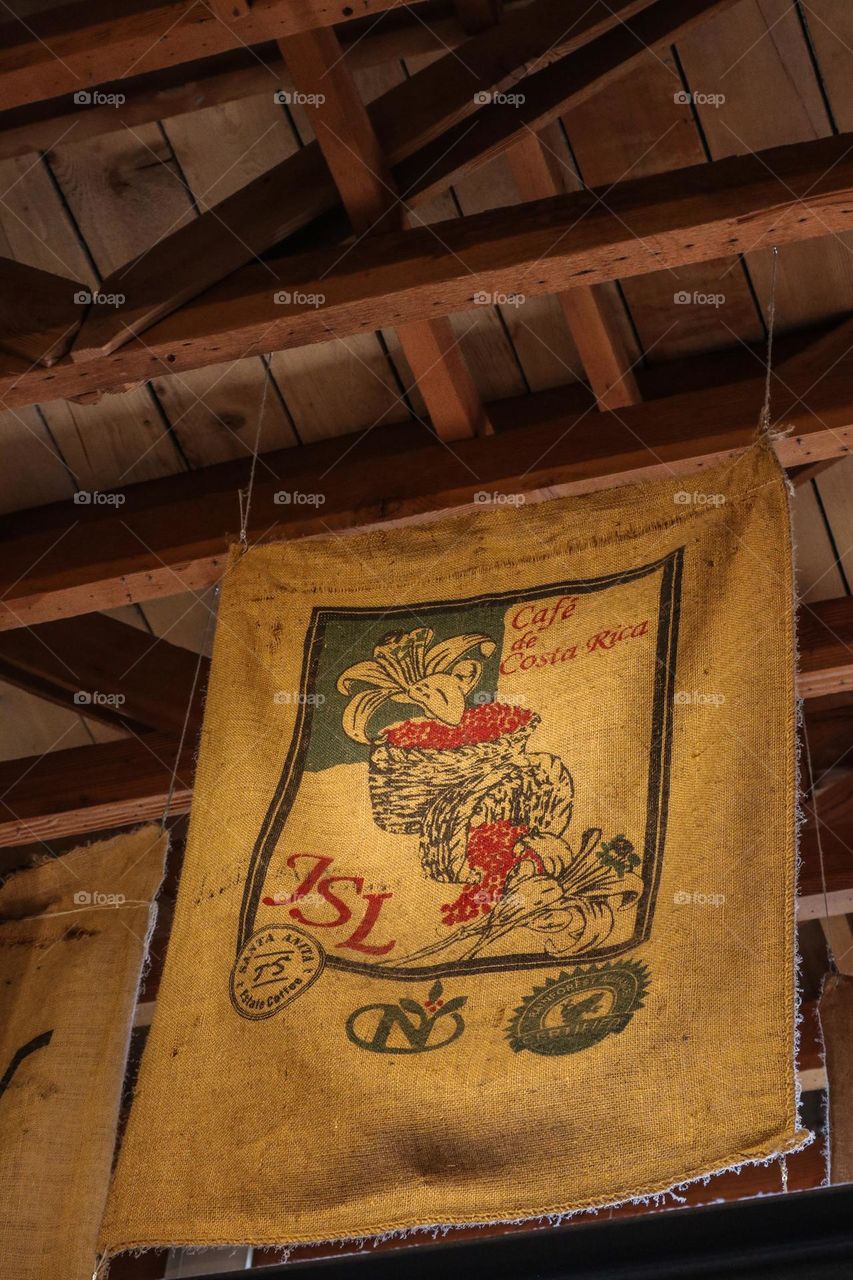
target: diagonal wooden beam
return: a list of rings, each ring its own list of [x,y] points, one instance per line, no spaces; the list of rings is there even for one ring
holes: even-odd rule
[[[68,278],[16,261],[0,257],[0,349],[29,362],[36,362],[49,367],[68,351],[80,326],[92,296],[87,286]]]
[[[197,654],[117,620],[97,613],[0,634],[0,679],[101,722],[140,731],[151,729],[180,734],[187,710],[187,701],[198,663]],[[200,728],[202,695],[210,663],[203,657],[198,682],[199,698],[190,710],[189,726],[192,731]]]
[[[612,315],[609,299],[600,285],[561,291],[557,298],[599,406],[605,409],[615,409],[640,402],[641,395],[626,346]],[[507,159],[521,198],[527,200],[544,199],[563,191],[564,187],[537,135],[531,131],[507,151]]]
[[[104,282],[105,292],[125,294],[131,302],[118,313],[109,307],[94,308],[75,347],[75,358],[85,360],[97,354],[112,351],[164,315],[336,205],[337,192],[318,144],[313,143],[203,214],[189,226],[176,230],[135,261],[124,265]],[[389,166],[410,158],[421,174],[425,166],[416,159],[420,151],[458,124],[469,130],[469,117],[497,109],[490,99],[521,81],[530,67],[548,65],[599,36],[624,18],[649,6],[650,0],[622,0],[614,6],[602,0],[534,0],[531,5],[493,29],[478,33],[453,52],[389,91],[367,109],[379,147]],[[422,197],[408,179],[402,186],[409,203]],[[564,105],[574,99],[571,76],[564,83]],[[728,0],[702,0],[706,7]],[[617,57],[626,55],[621,45]]]
[[[365,235],[381,224],[385,229],[403,226],[403,209],[379,141],[334,32],[327,28],[306,32],[279,43],[298,88],[302,91],[317,138],[356,235]],[[448,317],[397,326],[397,337],[419,388],[434,430],[440,438],[449,442],[491,430],[479,395],[455,338]]]
[[[647,177],[608,188],[553,197],[526,206],[523,219],[514,208],[494,210],[424,228],[368,236],[344,254],[337,248],[245,268],[120,350],[80,363],[65,359],[49,370],[0,363],[0,399],[10,406],[117,389],[152,376],[296,346],[471,309],[476,292],[523,292],[530,297],[752,250],[761,245],[789,243],[853,229],[853,135],[840,135]]]
[[[470,504],[477,492],[531,493],[544,488],[580,493],[631,481],[692,472],[752,443],[764,390],[761,377],[598,413],[586,388],[577,384],[491,403],[486,409],[496,431],[495,437],[459,441],[450,452],[419,424],[377,428],[361,436],[346,436],[264,456],[264,467],[257,470],[249,531],[250,539],[303,537]],[[67,502],[0,519],[0,630],[204,587],[218,580],[227,558],[228,531],[237,532],[235,492],[247,483],[249,462],[242,460],[131,486],[124,491],[122,506],[79,507]],[[849,452],[853,442],[853,385],[849,364],[841,364],[817,384],[804,402],[796,387],[778,389],[774,406],[778,421],[791,428],[775,442],[777,457],[787,467]],[[275,495],[282,490],[321,495],[319,505],[279,504]]]

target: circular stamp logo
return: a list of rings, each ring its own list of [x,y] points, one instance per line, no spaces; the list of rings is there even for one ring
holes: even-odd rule
[[[510,1046],[517,1052],[525,1049],[540,1055],[553,1056],[579,1052],[624,1029],[637,1009],[641,1008],[648,988],[649,969],[640,962],[628,960],[586,967],[545,980],[545,986],[535,988],[516,1010],[507,1030]]]
[[[272,924],[255,932],[241,949],[231,974],[230,985],[231,1001],[237,1012],[245,1018],[258,1020],[271,1017],[304,992],[319,977],[325,962],[325,953],[315,939],[301,930],[289,925]]]

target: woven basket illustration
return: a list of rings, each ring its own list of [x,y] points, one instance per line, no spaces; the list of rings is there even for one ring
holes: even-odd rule
[[[493,739],[446,748],[399,747],[383,742],[376,743],[371,750],[369,764],[369,787],[374,820],[381,829],[394,834],[420,834],[425,818],[438,796],[449,788],[457,788],[469,781],[474,789],[484,777],[503,768],[523,755],[528,739],[539,723],[539,717],[534,714],[528,722],[512,732]]]

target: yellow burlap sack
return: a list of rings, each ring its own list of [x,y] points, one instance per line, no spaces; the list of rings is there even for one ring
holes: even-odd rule
[[[11,878],[0,891],[0,1274],[4,1280],[90,1280],[95,1265],[97,1236],[107,1192],[132,1015],[168,841],[157,827],[149,826],[73,852]]]
[[[431,524],[259,549],[233,558],[225,580],[188,850],[166,970],[103,1232],[103,1247],[311,1241],[434,1224],[513,1219],[620,1201],[798,1146],[794,1067],[795,694],[791,552],[785,483],[770,452],[760,447],[701,475],[536,505],[497,504]]]

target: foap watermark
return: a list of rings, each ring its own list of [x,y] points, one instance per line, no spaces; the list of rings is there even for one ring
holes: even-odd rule
[[[499,703],[515,707],[526,708],[531,704],[527,695],[518,693],[498,693],[485,690],[480,690],[472,695],[471,702],[476,705]]]
[[[298,290],[291,291],[287,290],[281,290],[274,293],[273,302],[278,305],[295,305],[318,308],[324,306],[326,298],[324,294],[318,293],[305,293]]]
[[[108,907],[119,907],[127,901],[126,896],[122,894],[80,890],[74,893],[73,900],[76,905],[83,906]]]
[[[77,90],[73,96],[73,100],[76,105],[110,106],[116,108],[122,106],[127,100],[126,95],[119,93],[107,93],[97,90]]]
[[[276,491],[273,498],[275,505],[313,505],[318,507],[324,504],[326,500],[326,495],[319,493],[307,493],[299,491]]]
[[[718,93],[712,93],[679,91],[674,94],[674,102],[678,105],[708,106],[718,109],[726,103],[725,95]]]
[[[673,900],[676,905],[689,905],[719,907],[723,906],[726,901],[725,895],[720,893],[707,893],[696,891],[679,890],[674,893]]]
[[[726,295],[721,293],[704,293],[700,291],[689,291],[684,290],[676,292],[673,296],[673,301],[675,305],[709,306],[718,309],[726,304]]]
[[[119,293],[103,293],[98,291],[78,290],[73,295],[74,305],[91,305],[120,307],[126,303],[126,295]]]
[[[682,690],[675,693],[674,702],[678,705],[707,706],[723,706],[726,700],[725,695],[721,693],[705,692],[697,690]]]
[[[726,495],[722,493],[714,493],[680,490],[674,493],[673,498],[674,503],[678,505],[713,506],[721,506],[725,504]]]
[[[526,300],[526,295],[519,293],[504,293],[500,291],[491,292],[485,291],[478,291],[473,296],[473,305],[496,306],[500,305],[518,307],[524,304]]]
[[[480,505],[492,504],[521,507],[526,501],[526,495],[521,493],[503,493],[495,491],[478,491],[473,496],[473,503]]]
[[[314,107],[322,105],[326,102],[326,96],[321,93],[304,93],[294,89],[292,90],[279,90],[274,93],[274,100],[278,105],[294,106],[292,105]]]
[[[474,93],[473,100],[476,105],[496,104],[517,107],[522,106],[526,100],[524,93],[508,93],[500,91],[481,90]]]
[[[125,695],[118,693],[106,693],[98,691],[79,690],[74,693],[73,698],[74,703],[79,706],[95,706],[121,708],[126,701]]]
[[[78,505],[110,505],[118,507],[122,506],[126,500],[126,495],[122,493],[113,493],[98,491],[79,490],[74,493],[73,498],[74,503]]]
[[[277,690],[273,696],[273,702],[279,705],[297,705],[322,706],[326,700],[325,695],[318,693],[306,693],[300,690]]]

